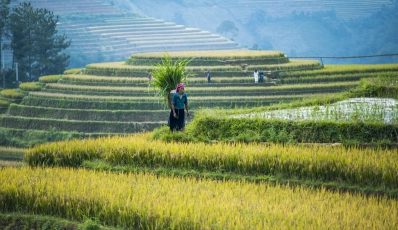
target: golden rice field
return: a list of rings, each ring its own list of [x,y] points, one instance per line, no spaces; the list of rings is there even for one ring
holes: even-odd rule
[[[71,166],[77,167],[85,160],[102,159],[112,164],[135,165],[146,167],[156,167],[161,166],[169,168],[177,168],[229,172],[253,175],[276,175],[281,174],[288,177],[328,181],[341,181],[353,184],[379,186],[387,188],[398,189],[398,151],[394,150],[348,148],[342,147],[304,146],[273,144],[268,145],[253,143],[248,144],[236,143],[217,143],[213,144],[197,143],[168,143],[151,139],[151,133],[126,136],[103,137],[98,139],[74,140],[40,145],[28,150],[26,156],[26,160],[30,165]]]
[[[386,198],[328,191],[324,189],[313,189],[297,186],[272,185],[265,183],[257,184],[245,182],[201,180],[190,178],[164,177],[141,173],[135,174],[121,174],[73,169],[51,168],[32,168],[24,167],[19,169],[15,168],[0,169],[0,209],[6,211],[25,211],[33,214],[50,215],[81,221],[86,217],[97,217],[103,225],[123,227],[131,229],[293,229],[395,229],[398,225],[398,201]]]

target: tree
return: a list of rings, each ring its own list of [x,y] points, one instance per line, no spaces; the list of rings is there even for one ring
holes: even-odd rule
[[[239,31],[240,30],[236,27],[234,22],[229,20],[224,20],[217,29],[217,33],[224,34],[225,38],[229,32],[230,34],[231,32],[232,36],[236,36]]]
[[[58,22],[58,17],[55,17],[52,12],[45,9],[34,9],[30,3],[23,2],[18,7],[13,9],[13,12],[10,17],[10,22],[11,42],[10,47],[13,52],[13,63],[17,62],[19,65],[20,79],[23,81],[29,80],[30,81],[43,75],[56,74],[62,73],[68,65],[70,56],[61,52],[70,46],[71,40],[67,41],[67,37],[65,34],[61,35],[57,34],[56,26]]]
[[[3,56],[3,52],[2,52],[4,48],[3,39],[5,37],[8,25],[9,10],[10,0],[0,0],[0,61],[1,65],[0,67],[2,71],[1,71],[3,83],[3,88],[6,88],[6,82],[4,69]]]

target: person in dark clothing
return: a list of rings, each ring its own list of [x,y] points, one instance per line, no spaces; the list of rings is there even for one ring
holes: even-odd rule
[[[259,74],[260,77],[259,82],[264,82],[264,74],[262,70]]]
[[[176,92],[173,96],[171,102],[171,106],[170,123],[170,130],[173,131],[175,130],[184,131],[185,127],[185,117],[184,106],[187,112],[187,117],[191,116],[190,115],[188,107],[188,98],[187,96],[184,92],[185,88],[185,84],[179,83],[176,88]]]
[[[210,70],[209,69],[204,73],[207,73],[207,77],[208,83],[211,83],[211,79]]]

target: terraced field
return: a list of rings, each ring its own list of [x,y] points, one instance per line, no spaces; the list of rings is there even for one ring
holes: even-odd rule
[[[398,169],[396,149],[385,149],[397,144],[396,101],[384,98],[389,114],[383,114],[382,98],[372,100],[373,106],[368,105],[349,107],[354,111],[349,118],[339,112],[345,104],[341,103],[305,108],[307,119],[300,114],[280,108],[301,106],[309,100],[336,101],[348,95],[353,96],[398,98],[397,76],[398,64],[321,66],[318,62],[289,60],[280,52],[250,51],[218,51],[214,52],[181,52],[169,53],[174,59],[195,57],[187,70],[190,75],[186,88],[194,118],[188,122],[185,133],[171,132],[165,127],[152,132],[136,133],[166,125],[169,110],[157,96],[146,76],[162,58],[163,53],[149,53],[131,56],[125,63],[101,63],[88,65],[84,70],[69,70],[59,76],[43,76],[40,83],[23,83],[18,90],[0,91],[4,106],[8,106],[8,112],[0,115],[0,144],[27,146],[35,146],[29,149],[0,147],[0,211],[0,227],[26,229],[51,227],[55,229],[201,229],[206,228],[213,229],[275,229],[286,228],[309,229],[339,228],[358,229],[370,228],[394,229],[397,225]],[[271,71],[263,83],[254,83],[252,70]],[[378,144],[376,149],[357,145],[331,144],[342,140]],[[212,74],[212,83],[207,84],[204,72],[208,68]],[[358,112],[366,117],[357,117]],[[52,215],[62,219],[54,220]],[[104,136],[99,138],[80,138]]]
[[[147,76],[148,72],[152,71],[154,65],[162,60],[164,53],[133,54],[126,62],[100,63],[94,63],[77,73],[62,75],[54,78],[53,83],[42,80],[42,87],[40,91],[23,92],[26,96],[18,103],[13,103],[6,99],[3,108],[9,106],[8,111],[0,116],[0,125],[6,134],[21,136],[25,129],[31,132],[58,133],[60,139],[76,137],[98,136],[149,131],[167,124],[169,110],[150,85]],[[175,59],[180,58],[194,57],[187,69],[187,73],[191,75],[188,79],[186,90],[189,97],[189,105],[193,113],[201,108],[235,108],[263,106],[307,98],[312,96],[344,92],[357,87],[361,78],[376,76],[380,73],[398,71],[398,65],[340,66],[330,66],[322,67],[317,61],[299,60],[289,60],[282,52],[274,51],[225,51],[170,52],[169,55]],[[265,81],[261,83],[254,83],[253,69],[264,71],[271,71],[271,75],[265,77]],[[211,70],[212,82],[208,84],[204,71]]]

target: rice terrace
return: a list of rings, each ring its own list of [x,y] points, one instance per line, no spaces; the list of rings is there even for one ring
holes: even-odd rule
[[[37,83],[22,83],[18,89],[1,91],[0,135],[1,139],[0,160],[0,228],[5,229],[344,229],[396,229],[398,225],[398,64],[322,65],[318,60],[291,60],[280,51],[205,51],[167,52],[172,61],[192,58],[186,69],[187,78],[186,91],[193,116],[188,118],[185,132],[170,132],[166,125],[170,110],[148,80],[147,76],[165,56],[164,52],[132,54],[125,62],[93,63],[82,69],[70,69],[60,75],[42,76]],[[262,83],[254,83],[253,74],[254,69],[271,72]],[[210,70],[212,78],[209,85],[205,76],[206,70]]]

